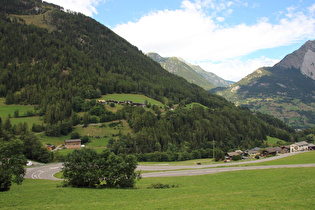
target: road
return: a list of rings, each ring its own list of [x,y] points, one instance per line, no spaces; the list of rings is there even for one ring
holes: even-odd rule
[[[213,168],[215,167],[230,166],[244,164],[249,164],[253,163],[269,161],[293,155],[299,153],[288,153],[286,154],[259,160],[253,161],[249,161],[230,163],[219,164],[205,165],[181,166],[159,165],[147,165],[149,166],[142,165],[138,166],[136,170],[147,171],[160,171],[162,172],[147,173],[143,173],[141,177],[158,177],[181,176],[188,176],[208,174],[223,172],[231,171],[244,170],[267,169],[274,168],[285,168],[308,167],[315,167],[315,164],[307,164],[285,165],[261,166],[253,166],[241,167],[239,166],[235,167]],[[61,170],[63,163],[56,163],[54,164],[48,164],[43,166],[39,166],[25,169],[27,170],[25,178],[35,179],[39,179],[60,180],[60,179],[54,177],[53,175]],[[181,170],[182,169],[191,169],[189,170]],[[179,170],[181,171],[173,171],[175,170]]]

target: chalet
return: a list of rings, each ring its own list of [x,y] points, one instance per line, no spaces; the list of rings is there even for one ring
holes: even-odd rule
[[[275,156],[279,153],[280,153],[282,149],[279,147],[268,147],[270,148],[263,149],[262,152],[263,156],[266,156],[271,155]]]
[[[260,155],[260,152],[258,152],[262,149],[258,147],[256,147],[250,150],[248,150],[244,152],[244,156],[248,156],[250,158],[255,158],[255,156]]]
[[[297,142],[293,144],[290,145],[290,152],[294,152],[307,150],[309,149],[308,146],[309,144],[305,141],[301,141],[303,142]]]
[[[313,144],[308,144],[308,150],[315,150],[315,145]]]
[[[146,106],[145,103],[134,103],[131,105],[141,107],[145,107]]]
[[[54,150],[55,149],[55,145],[46,145],[48,144],[45,145],[48,150]]]
[[[237,152],[228,152],[230,153],[226,153],[226,157],[227,159],[231,159],[234,155],[235,156],[241,155]]]
[[[131,105],[133,102],[131,100],[127,100],[126,99],[125,104]]]
[[[110,99],[109,102],[111,103],[118,104],[118,101],[116,101],[112,99]]]
[[[81,140],[79,139],[73,139],[69,140],[65,140],[65,148],[70,149],[76,149],[81,148]]]
[[[104,100],[99,100],[96,102],[103,104],[103,105],[107,105],[107,102]]]

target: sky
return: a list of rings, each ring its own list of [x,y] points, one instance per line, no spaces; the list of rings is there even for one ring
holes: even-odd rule
[[[144,53],[155,52],[164,57],[180,57],[189,63],[201,66],[204,70],[212,72],[226,80],[237,82],[260,67],[267,66],[272,66],[278,62],[286,55],[296,50],[307,41],[315,39],[315,2],[311,0],[44,0],[62,6],[66,9],[82,13],[93,18],[136,46]]]

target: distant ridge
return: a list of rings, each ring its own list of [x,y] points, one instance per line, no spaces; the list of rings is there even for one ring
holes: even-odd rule
[[[165,69],[172,73],[182,77],[186,79],[189,82],[199,85],[199,86],[205,88],[203,89],[209,90],[216,87],[217,86],[227,86],[233,83],[234,82],[228,81],[227,81],[221,78],[210,72],[207,72],[204,70],[199,66],[190,64],[181,58],[179,57],[167,57],[165,58],[160,56],[159,54],[151,52],[152,53],[147,53],[147,57],[148,56],[157,62]]]
[[[286,56],[278,63],[271,67],[261,67],[238,82],[226,88],[221,88],[213,89],[213,92],[218,94],[239,105],[248,107],[255,111],[259,111],[270,114],[278,118],[282,119],[287,123],[296,128],[307,128],[315,125],[315,41],[308,41],[294,52]]]

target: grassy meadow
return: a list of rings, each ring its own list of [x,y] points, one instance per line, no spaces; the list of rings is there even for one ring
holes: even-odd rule
[[[283,165],[302,164],[308,164],[315,163],[315,151],[311,151],[309,152],[305,152],[297,154],[283,158],[275,160],[257,163],[253,163],[249,164],[248,165],[249,166],[255,166],[274,165]],[[239,166],[247,166],[247,165],[247,164],[243,164]]]
[[[30,105],[6,105],[5,102],[5,98],[0,98],[0,108],[1,106],[0,113],[0,117],[3,118],[8,118],[9,114],[12,117],[14,117],[14,112],[17,110],[19,110],[19,116],[25,116],[28,110],[29,111],[34,111],[34,106]]]
[[[283,140],[273,137],[267,136],[267,144],[272,147],[273,146],[274,146],[278,143],[276,142],[281,142],[282,145],[286,145],[289,144],[289,143]]]
[[[108,95],[103,95],[101,99],[104,100],[108,100],[112,99],[118,101],[118,102],[121,101],[131,100],[132,101],[135,103],[144,103],[145,101],[145,100],[152,105],[156,105],[155,104],[162,107],[165,106],[160,102],[158,101],[143,95],[135,94],[106,94]]]
[[[56,187],[61,183],[60,181],[38,180],[26,179],[22,185],[13,185],[10,191],[6,192],[1,192],[0,201],[0,205],[2,209],[43,209],[47,208],[68,209],[177,209],[313,209],[315,202],[315,196],[314,192],[315,182],[314,174],[315,168],[302,168],[296,169],[287,168],[285,169],[275,169],[259,170],[239,171],[197,176],[153,178],[144,178],[137,182],[135,189],[96,189],[66,188]],[[177,186],[175,188],[159,189],[149,189],[150,186],[156,183],[168,184]]]

